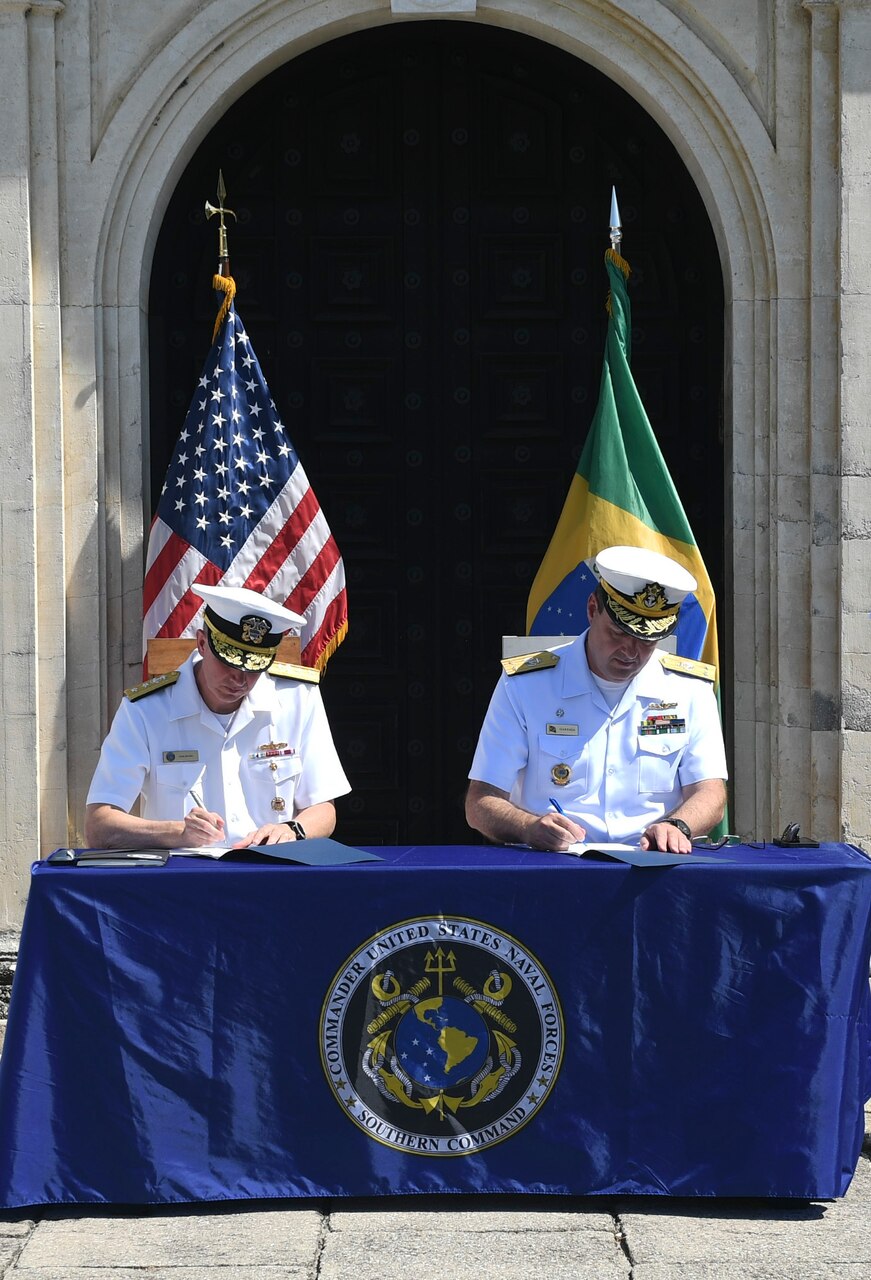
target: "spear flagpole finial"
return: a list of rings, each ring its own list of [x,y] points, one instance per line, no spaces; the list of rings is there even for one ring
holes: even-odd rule
[[[226,197],[226,190],[223,178],[222,170],[219,170],[217,193],[218,205],[214,206],[207,199],[205,203],[205,210],[207,221],[214,215],[219,215],[219,274],[229,276],[229,260],[227,231],[224,218],[226,213],[236,218],[235,212],[224,205]]]
[[[616,189],[612,185],[610,216],[610,233],[611,247],[614,252],[620,254],[620,246],[622,239],[622,228],[616,194]]]
[[[226,214],[236,217],[235,212],[225,206],[226,192],[222,171],[219,170],[217,192],[218,206],[213,206],[208,200],[204,203],[207,221],[215,214],[219,215],[219,258],[217,270],[212,282],[221,306],[213,330],[213,342],[215,341],[230,310],[236,290],[236,285],[230,274],[227,231],[224,219]]]

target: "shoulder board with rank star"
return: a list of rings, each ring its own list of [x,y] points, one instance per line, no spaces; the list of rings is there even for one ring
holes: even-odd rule
[[[135,686],[124,690],[124,697],[131,701],[135,701],[159,690],[173,685],[179,678],[180,674],[177,670],[163,674],[155,676]]]
[[[501,664],[507,676],[513,676],[556,667],[560,660],[559,655],[547,650],[535,653],[511,656],[502,659]]]
[[[283,679],[293,679],[316,683],[320,682],[320,673],[319,669],[300,665],[275,661],[268,669],[268,675]]]
[[[677,655],[666,653],[660,653],[658,657],[661,664],[665,669],[706,680],[712,683],[716,681],[716,668],[711,664]]]

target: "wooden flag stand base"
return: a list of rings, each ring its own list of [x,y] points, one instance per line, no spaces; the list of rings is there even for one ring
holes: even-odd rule
[[[164,674],[178,669],[195,648],[195,639],[191,637],[183,638],[157,638],[149,639],[147,645],[148,671],[149,677]],[[300,638],[294,635],[285,635],[279,646],[276,661],[300,665]]]

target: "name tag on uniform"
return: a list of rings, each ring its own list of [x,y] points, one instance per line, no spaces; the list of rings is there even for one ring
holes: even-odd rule
[[[197,750],[173,750],[162,752],[162,758],[164,763],[181,763],[198,762],[199,756]]]
[[[580,727],[576,724],[564,723],[547,723],[546,728],[546,734],[556,736],[578,736]]]

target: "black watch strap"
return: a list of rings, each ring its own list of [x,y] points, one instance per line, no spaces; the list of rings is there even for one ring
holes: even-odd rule
[[[688,839],[692,840],[692,833],[690,828],[686,822],[678,818],[665,818],[664,821],[669,824],[673,825],[685,835]]]
[[[298,840],[305,840],[307,836],[305,829],[301,823],[295,819],[290,819],[285,822]]]

